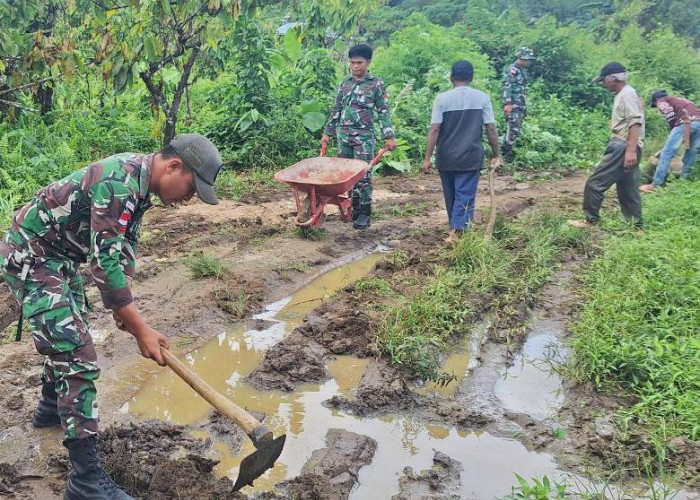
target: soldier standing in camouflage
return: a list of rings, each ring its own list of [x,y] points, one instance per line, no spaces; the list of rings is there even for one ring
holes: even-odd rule
[[[0,244],[0,270],[32,327],[34,344],[39,353],[46,356],[42,378],[42,395],[33,419],[34,427],[62,426],[72,466],[64,500],[134,500],[113,483],[102,467],[97,449],[98,419],[95,382],[99,374],[95,349],[86,320],[87,311],[79,264],[88,261],[105,307],[112,310],[117,326],[135,336],[142,355],[164,365],[160,350],[161,346],[168,347],[168,338],[144,322],[133,300],[130,287],[135,271],[135,254],[142,215],[151,207],[150,194],[156,194],[166,204],[188,200],[197,192],[203,202],[218,204],[213,185],[221,165],[221,156],[212,142],[198,134],[182,134],[157,154],[120,154],[98,161],[37,192],[29,203],[16,214],[4,242]]]
[[[377,112],[382,136],[386,141],[386,147],[390,150],[396,149],[396,142],[389,115],[389,105],[384,83],[376,77],[367,72],[372,59],[372,48],[364,43],[352,47],[348,52],[351,75],[344,80],[339,87],[335,102],[321,140],[322,147],[328,146],[332,136],[337,135],[339,157],[359,159],[370,162],[375,154],[374,111]],[[352,188],[353,226],[357,229],[367,229],[370,225],[371,216],[372,188],[371,173],[368,171],[366,176]]]
[[[526,68],[530,66],[535,58],[533,51],[526,47],[522,47],[516,52],[517,61],[504,70],[503,83],[503,108],[506,120],[506,133],[503,144],[502,151],[504,157],[508,162],[512,162],[514,158],[514,144],[521,132],[521,126],[526,114],[526,89],[528,77]]]

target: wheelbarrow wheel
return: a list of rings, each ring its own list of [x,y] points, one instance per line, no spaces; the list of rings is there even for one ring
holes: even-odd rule
[[[302,207],[298,215],[298,221],[301,223],[307,222],[308,220],[312,218],[313,214],[311,199],[311,197],[307,195],[302,201]],[[312,225],[312,227],[319,227],[323,222],[325,218],[325,214],[322,213],[315,224]],[[321,203],[321,200],[317,197],[316,201],[317,205]]]

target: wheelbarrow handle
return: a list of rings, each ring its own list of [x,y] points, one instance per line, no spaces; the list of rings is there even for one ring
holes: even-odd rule
[[[377,155],[373,158],[369,164],[370,168],[377,164],[384,154],[389,151],[389,147],[385,147],[381,149],[380,149]]]

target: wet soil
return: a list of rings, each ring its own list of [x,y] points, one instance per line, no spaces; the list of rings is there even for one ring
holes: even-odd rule
[[[371,463],[376,450],[377,444],[373,439],[340,429],[331,429],[326,436],[326,447],[314,451],[304,466],[300,475],[293,479],[278,484],[275,492],[268,495],[261,495],[262,499],[277,500],[295,499],[302,500],[344,500],[348,498],[351,491],[357,481],[360,468]]]
[[[398,369],[388,364],[385,359],[372,361],[366,368],[358,386],[355,391],[355,398],[351,400],[338,395],[327,402],[329,406],[342,409],[360,415],[375,415],[384,411],[392,411],[405,410],[416,405],[418,397],[410,391],[407,381]]]
[[[422,471],[417,475],[411,467],[407,467],[399,481],[400,492],[391,498],[393,500],[411,500],[419,498],[425,500],[460,500],[461,480],[459,476],[463,465],[441,452],[435,452],[432,469]]]
[[[196,202],[177,208],[157,208],[147,213],[135,287],[138,305],[149,322],[171,338],[173,345],[187,353],[230,328],[231,322],[261,310],[263,304],[279,300],[350,255],[383,243],[402,251],[403,263],[384,261],[374,270],[374,276],[388,278],[408,265],[417,275],[430,271],[424,256],[440,245],[446,233],[442,194],[438,176],[380,178],[375,184],[376,218],[369,231],[359,232],[340,222],[335,208],[328,209],[322,241],[301,239],[290,223],[296,213],[290,192],[272,187],[239,202],[225,201],[213,208]],[[603,402],[589,387],[571,387],[555,424],[503,409],[493,392],[493,383],[513,357],[509,346],[488,340],[475,353],[481,362],[459,385],[453,398],[417,394],[414,381],[382,360],[371,361],[351,397],[338,397],[326,403],[337,410],[358,415],[405,414],[419,421],[465,430],[481,430],[520,441],[529,449],[546,450],[575,471],[591,463],[604,467],[635,462],[634,453],[620,459],[620,445],[626,450],[633,448],[600,420],[602,407],[608,416],[620,401]],[[117,330],[99,302],[90,316],[103,373],[99,383],[105,464],[117,482],[140,498],[248,498],[231,492],[232,482],[213,473],[212,443],[193,437],[199,429],[229,441],[234,451],[248,438],[215,415],[202,425],[186,428],[155,422],[123,425],[128,418],[117,410],[160,369],[138,364],[138,350],[131,337]],[[57,430],[39,432],[30,428],[28,421],[38,398],[42,360],[26,336],[22,342],[0,345],[0,435],[0,497],[59,499],[68,469]],[[248,380],[254,387],[294,391],[301,383],[329,380],[328,363],[339,355],[375,358],[378,354],[372,338],[379,317],[376,305],[387,299],[377,292],[355,293],[352,284],[315,310],[293,333],[271,348]],[[327,435],[326,448],[314,451],[299,475],[254,498],[348,499],[364,465],[371,464],[377,446],[371,438],[339,430]],[[539,203],[558,204],[580,199],[585,177],[571,176],[562,179],[521,183],[503,176],[495,181],[499,213],[509,218]],[[459,464],[447,455],[436,454],[432,468],[404,471],[396,498],[451,498],[460,487]],[[182,259],[198,251],[218,257],[228,270],[222,278],[194,279]],[[689,468],[686,484],[693,485],[692,472],[698,472],[697,444],[680,440],[675,443],[673,459]],[[550,309],[570,318],[575,311],[568,298],[548,287],[542,303],[552,300]],[[4,287],[0,291],[0,328],[7,328],[17,315],[17,307]],[[553,438],[552,428],[567,425],[565,440]],[[483,208],[488,203],[484,181],[477,204]],[[555,281],[553,287],[569,286]],[[483,221],[484,210],[476,218]]]
[[[99,448],[104,462],[105,469],[124,490],[136,497],[157,500],[169,500],[175,498],[186,498],[196,500],[212,500],[222,498],[246,498],[233,493],[233,485],[229,479],[217,479],[212,472],[217,462],[206,458],[207,443],[201,440],[191,438],[184,427],[170,425],[159,422],[147,422],[143,424],[109,428],[101,433]]]

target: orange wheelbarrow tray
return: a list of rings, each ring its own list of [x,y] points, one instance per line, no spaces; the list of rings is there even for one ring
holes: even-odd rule
[[[340,217],[343,222],[352,221],[352,201],[349,192],[356,183],[365,176],[369,168],[376,164],[387,149],[380,150],[378,154],[369,164],[362,160],[323,156],[325,152],[325,147],[318,157],[304,159],[293,165],[276,173],[274,179],[288,184],[292,187],[298,213],[294,221],[297,226],[308,227],[320,227],[323,219],[324,208],[328,204],[338,205],[340,212]]]

